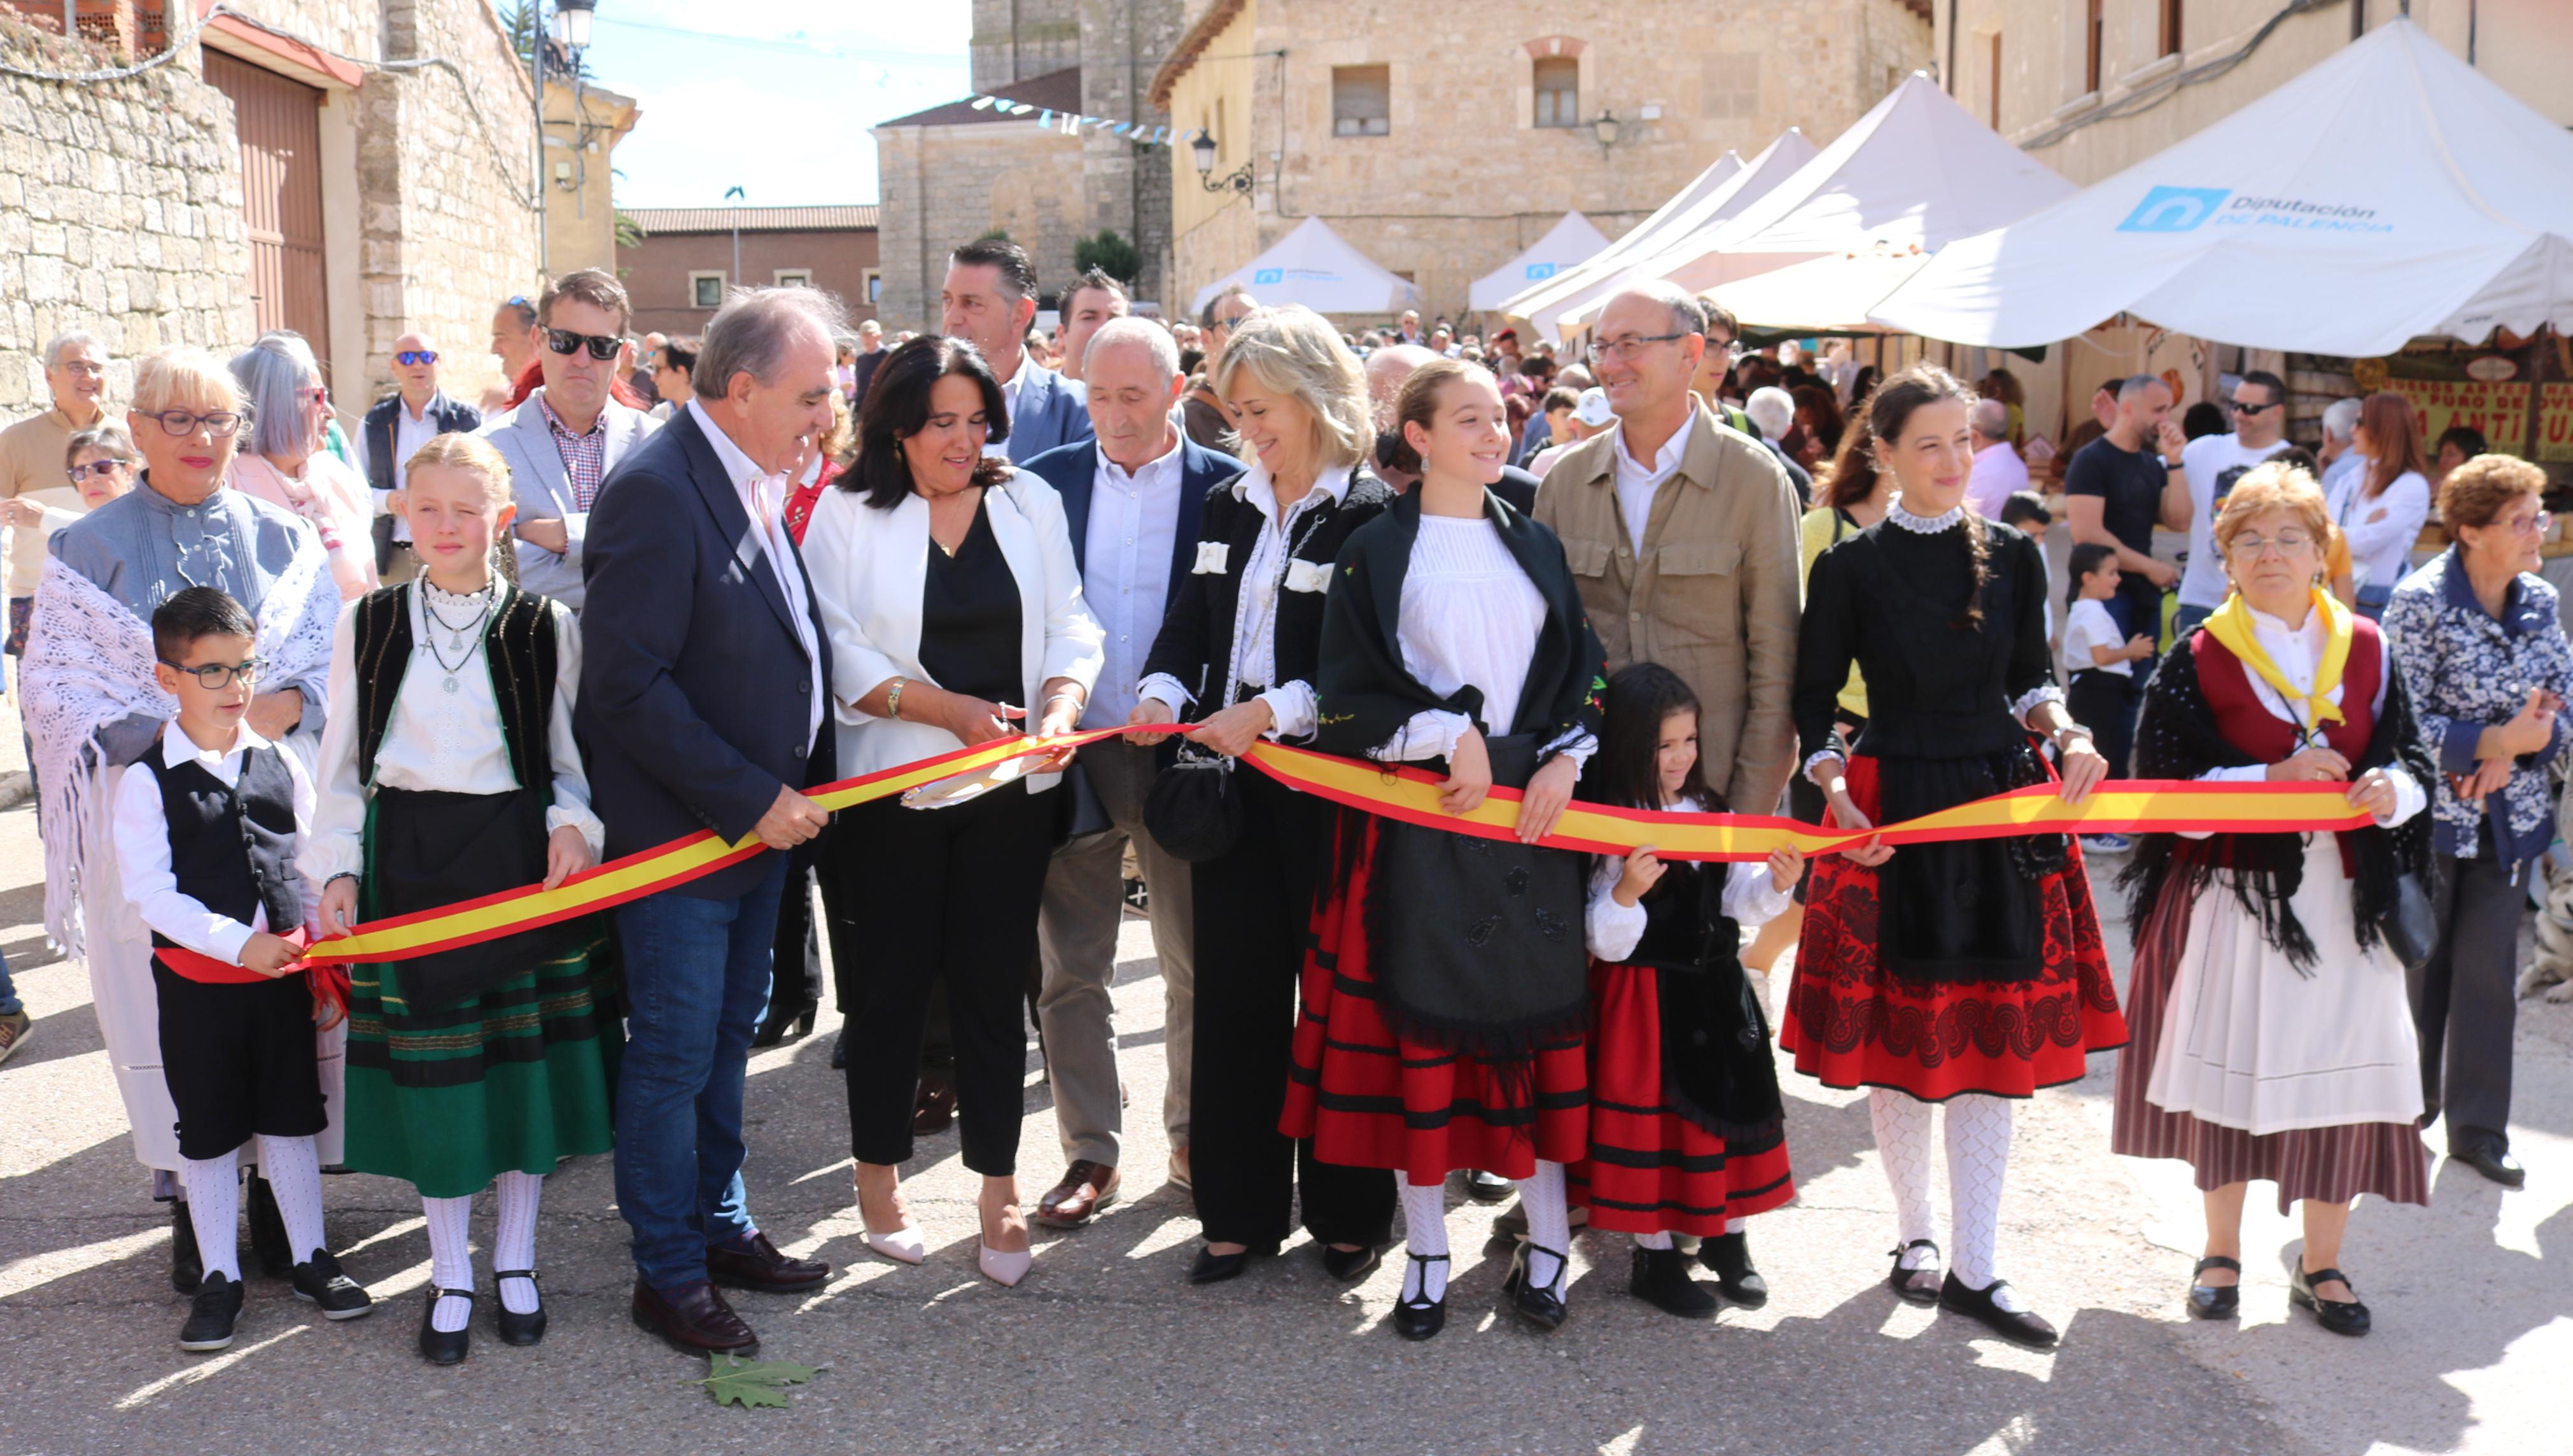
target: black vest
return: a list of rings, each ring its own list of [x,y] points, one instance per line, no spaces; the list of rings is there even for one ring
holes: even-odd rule
[[[1739,928],[1722,910],[1722,897],[1728,874],[1724,863],[1665,862],[1663,877],[1640,899],[1647,918],[1645,928],[1627,963],[1690,973],[1704,972],[1738,960]]]
[[[246,751],[237,784],[230,787],[195,760],[168,767],[158,745],[142,759],[159,783],[177,889],[216,913],[248,925],[264,907],[270,932],[285,936],[304,924],[301,882],[291,856],[296,832],[292,777],[279,749],[270,745]],[[176,944],[155,932],[154,946],[169,949]],[[183,733],[174,721],[164,732]]]
[[[550,795],[551,773],[548,732],[557,668],[557,645],[548,598],[505,586],[483,630],[484,651],[511,766],[521,789],[533,788]],[[414,588],[408,583],[375,591],[358,602],[354,626],[362,782],[374,786],[378,753],[390,724],[404,676],[416,653],[409,594]]]

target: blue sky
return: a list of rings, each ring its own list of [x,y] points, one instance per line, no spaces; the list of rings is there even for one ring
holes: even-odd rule
[[[750,206],[867,203],[879,199],[871,125],[968,95],[969,0],[600,0],[588,60],[598,84],[638,99],[642,119],[615,151],[615,202],[625,208],[718,206],[727,187],[740,185]]]

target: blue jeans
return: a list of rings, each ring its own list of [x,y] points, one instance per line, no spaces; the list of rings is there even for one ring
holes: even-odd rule
[[[732,900],[708,900],[669,890],[626,904],[615,912],[628,1007],[627,1036],[616,1087],[615,1188],[621,1211],[632,1230],[632,1252],[639,1273],[654,1289],[666,1291],[706,1278],[705,1251],[753,1233],[742,1179],[744,1083],[750,1043],[769,996],[777,912],[790,857],[772,853],[768,873],[756,888]]]
[[[15,990],[14,985],[4,953],[0,953],[0,1016],[14,1015],[22,1010],[21,1000]]]

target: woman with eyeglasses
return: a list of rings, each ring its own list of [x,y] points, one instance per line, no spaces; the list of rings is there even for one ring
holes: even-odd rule
[[[2322,586],[2331,526],[2320,489],[2305,471],[2272,461],[2234,483],[2212,530],[2233,589],[2222,606],[2166,654],[2146,690],[2135,760],[2139,777],[2223,783],[2325,783],[2345,787],[2348,806],[2368,816],[2362,828],[2330,833],[2141,835],[2126,875],[2137,947],[2129,991],[2130,1046],[2119,1067],[2112,1148],[2126,1155],[2186,1160],[2203,1195],[2207,1234],[2185,1301],[2193,1317],[2228,1319],[2239,1309],[2242,1213],[2250,1180],[2275,1182],[2280,1214],[2302,1199],[2304,1238],[2288,1297],[2337,1335],[2366,1334],[2371,1316],[2337,1265],[2352,1200],[2360,1193],[2421,1205],[2428,1201],[2427,1154],[2415,1125],[2423,1094],[2404,970],[2390,950],[2402,925],[2403,879],[2428,871],[2429,823],[2419,818],[2434,769],[2416,726],[2408,683],[2376,625],[2339,604]]]
[[[2435,951],[2410,979],[2427,1110],[2445,1116],[2448,1153],[2497,1183],[2517,1187],[2526,1178],[2508,1143],[2520,908],[2536,864],[2556,833],[2548,774],[2565,763],[2568,732],[2562,713],[2573,692],[2573,651],[2560,622],[2557,590],[2537,573],[2551,518],[2540,503],[2547,476],[2538,466],[2508,455],[2484,453],[2454,466],[2439,493],[2440,515],[2455,544],[2396,587],[2382,622],[2415,705],[2422,733],[2444,770],[2432,785]]]
[[[245,722],[254,732],[310,759],[324,720],[333,629],[342,598],[317,535],[283,507],[225,487],[247,422],[239,385],[223,363],[203,351],[173,348],[141,361],[126,424],[144,464],[137,488],[105,501],[55,534],[36,596],[36,621],[24,660],[25,712],[38,770],[46,863],[46,922],[49,934],[88,962],[98,1018],[127,1107],[137,1159],[172,1178],[156,1180],[169,1198],[180,1163],[172,1104],[160,1070],[151,942],[127,908],[112,854],[106,816],[125,770],[149,749],[170,708],[152,673],[156,656],[147,620],[159,604],[190,585],[220,588],[254,614],[263,669]],[[193,1230],[179,1202],[173,1253],[173,1285],[193,1293],[199,1274]],[[338,1104],[343,1030],[327,1033],[321,1066],[326,1093]],[[281,1230],[271,1246],[261,1238],[263,1198],[254,1190],[252,1228],[265,1257],[288,1255]],[[341,1158],[337,1125],[324,1134],[323,1162]]]
[[[328,557],[332,575],[344,600],[355,600],[375,590],[379,584],[373,537],[373,496],[363,477],[327,445],[332,411],[317,360],[302,337],[282,331],[271,333],[232,360],[231,367],[248,403],[247,449],[236,461],[230,481],[236,488],[289,510],[313,526]]]

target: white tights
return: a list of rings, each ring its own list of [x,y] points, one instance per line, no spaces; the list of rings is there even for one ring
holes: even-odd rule
[[[1980,1291],[1997,1280],[1996,1257],[2000,1210],[2012,1134],[2012,1101],[1984,1093],[1960,1093],[1944,1102],[1952,1210],[1950,1267],[1962,1285]],[[1935,1238],[1930,1186],[1932,1105],[1890,1089],[1874,1089],[1868,1101],[1879,1149],[1896,1202],[1901,1243]],[[1924,1249],[1907,1255],[1906,1267],[1928,1266],[1929,1254]]]
[[[1531,1176],[1516,1183],[1528,1222],[1528,1274],[1539,1286],[1561,1290],[1567,1269],[1562,1257],[1568,1253],[1570,1234],[1563,1163],[1538,1159]],[[1443,1182],[1425,1185],[1401,1184],[1407,1252],[1429,1262],[1408,1259],[1401,1296],[1406,1301],[1443,1299],[1449,1271]]]
[[[190,1204],[202,1265],[209,1275],[220,1273],[237,1283],[241,1278],[238,1250],[238,1223],[240,1203],[239,1148],[212,1159],[186,1159],[181,1173],[182,1187]],[[325,1245],[318,1152],[313,1136],[279,1137],[262,1134],[258,1138],[261,1169],[272,1187],[296,1262],[304,1262]]]
[[[543,1176],[510,1170],[501,1172],[495,1181],[498,1207],[492,1257],[494,1271],[534,1269],[534,1234]],[[471,1195],[422,1199],[430,1245],[433,1284],[442,1289],[468,1291],[474,1288],[469,1236]],[[530,1280],[514,1278],[498,1282],[498,1295],[503,1307],[515,1314],[531,1313],[539,1306],[536,1289]],[[441,1297],[431,1315],[432,1328],[444,1332],[462,1330],[468,1322],[471,1306],[463,1297]]]

